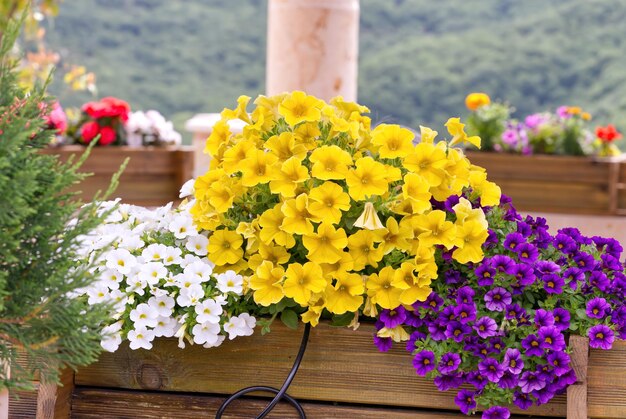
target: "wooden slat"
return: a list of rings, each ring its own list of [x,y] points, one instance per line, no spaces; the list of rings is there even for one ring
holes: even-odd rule
[[[302,330],[292,331],[279,324],[273,324],[271,333],[266,336],[256,335],[225,342],[221,347],[207,350],[194,345],[181,351],[177,346],[177,341],[170,339],[158,340],[151,351],[132,351],[125,344],[115,353],[102,355],[99,362],[78,371],[75,378],[76,385],[128,389],[139,389],[230,394],[244,387],[258,385],[280,386],[288,373],[299,345]],[[416,375],[413,369],[410,355],[399,346],[386,353],[379,353],[372,342],[373,326],[364,324],[358,331],[321,324],[312,330],[310,341],[301,366],[289,392],[293,397],[311,400],[440,409],[455,409],[454,399],[455,391],[440,393],[431,382]],[[559,396],[549,404],[532,409],[531,414],[545,416],[566,416],[566,403],[564,397]]]
[[[588,413],[591,418],[607,418],[622,419],[626,417],[626,341],[616,341],[610,351],[591,349],[589,357],[589,364],[587,376],[588,382]]]
[[[9,410],[9,418],[14,419],[31,419],[36,417],[37,407],[37,389],[30,391],[10,391]]]
[[[587,419],[588,408],[587,407],[587,393],[588,389],[587,382],[588,358],[589,354],[589,339],[581,336],[571,336],[569,341],[572,351],[570,355],[572,367],[577,375],[577,382],[567,388],[567,419]]]

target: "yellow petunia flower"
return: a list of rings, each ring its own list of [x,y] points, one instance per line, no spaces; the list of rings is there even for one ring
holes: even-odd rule
[[[310,160],[313,164],[311,170],[311,175],[317,179],[326,180],[338,180],[345,179],[348,170],[348,166],[352,165],[353,161],[351,156],[347,151],[343,150],[337,146],[333,145],[334,146],[323,146],[313,151],[310,156]]]
[[[319,294],[313,294],[310,301],[308,306],[308,310],[301,315],[301,319],[303,323],[310,323],[313,328],[319,324],[319,320],[325,306],[325,302],[323,297],[321,293]]]
[[[299,157],[294,156],[285,161],[280,165],[276,165],[272,168],[273,172],[271,175],[273,179],[269,182],[271,192],[289,198],[294,197],[297,187],[304,182],[309,179],[308,169],[304,166],[303,166]]]
[[[364,284],[360,274],[350,273],[338,278],[335,285],[327,287],[326,292],[326,307],[331,313],[338,314],[343,314],[347,312],[356,312],[363,303],[363,294],[365,290]]]
[[[256,106],[257,104],[257,109],[261,108],[267,111],[272,114],[275,119],[278,119],[280,115],[278,108],[287,95],[288,94],[284,93],[269,97],[263,95],[259,95],[253,102]]]
[[[465,264],[470,262],[477,263],[483,259],[484,255],[482,248],[489,234],[486,226],[479,221],[467,221],[457,228],[457,235],[459,239],[458,248],[453,252],[452,257],[459,262]]]
[[[380,124],[372,132],[372,143],[379,147],[378,151],[381,158],[393,159],[398,157],[403,158],[409,155],[413,150],[413,141],[416,135],[408,129],[403,128],[398,125]]]
[[[380,239],[375,233],[370,230],[360,230],[348,237],[348,245],[349,253],[353,260],[354,266],[353,270],[358,271],[362,270],[365,266],[369,265],[376,267],[384,255],[384,247],[380,245]]]
[[[293,236],[280,228],[285,218],[285,216],[281,208],[283,204],[279,203],[272,208],[264,212],[259,218],[259,224],[261,228],[260,233],[260,238],[263,243],[269,244],[273,241],[279,245],[288,248],[292,248],[295,244],[295,240]]]
[[[242,186],[251,187],[259,184],[268,183],[272,178],[272,166],[279,160],[275,155],[259,150],[255,151],[251,151],[248,157],[240,162],[240,170],[242,174],[241,180]]]
[[[254,292],[253,297],[255,302],[263,306],[268,306],[277,303],[284,298],[284,293],[281,283],[285,272],[281,266],[275,267],[270,261],[263,261],[255,271],[255,274],[250,277],[249,282],[249,286]]]
[[[284,132],[279,135],[274,135],[267,140],[265,144],[265,148],[271,151],[275,155],[277,156],[280,161],[285,161],[290,158],[296,156],[299,160],[303,160],[307,153],[306,147],[302,144],[296,141],[295,135],[291,132]]]
[[[354,113],[360,114],[364,113],[368,113],[371,111],[367,107],[354,102],[345,101],[342,96],[336,96],[330,100],[330,104],[334,106],[336,110],[337,115],[343,118],[347,118]]]
[[[222,119],[213,125],[211,133],[207,139],[205,144],[204,153],[214,156],[218,155],[220,148],[228,143],[232,135],[227,122]]]
[[[281,209],[285,217],[281,225],[281,229],[285,232],[289,234],[309,235],[313,233],[313,226],[311,222],[313,217],[308,210],[308,196],[305,194],[300,194],[295,198],[287,200],[282,204]]]
[[[414,225],[414,229],[422,230],[423,232],[416,236],[421,246],[431,247],[437,245],[442,245],[449,249],[455,246],[457,241],[456,232],[456,226],[451,222],[446,220],[446,212],[439,210],[434,210],[429,213],[417,216],[412,219]]]
[[[370,275],[366,282],[367,294],[370,298],[372,303],[376,304],[385,309],[396,309],[400,304],[400,300],[399,300],[402,290],[393,286],[392,284],[395,272],[393,268],[386,266],[377,274]]]
[[[423,143],[428,143],[433,144],[435,139],[438,134],[438,132],[431,129],[431,128],[423,126],[420,125],[420,142]]]
[[[234,264],[238,262],[243,257],[243,250],[241,247],[243,243],[243,237],[234,231],[223,229],[212,232],[214,233],[209,237],[208,252],[208,258],[217,265]]]
[[[348,240],[345,231],[341,228],[336,230],[333,225],[323,221],[318,227],[316,233],[302,235],[303,245],[308,251],[307,258],[311,261],[320,264],[332,264],[340,261],[343,255],[343,249],[348,245]]]
[[[286,96],[280,104],[278,109],[279,114],[283,116],[289,125],[294,126],[301,122],[310,121],[318,121],[321,116],[321,110],[324,105],[324,102],[301,91],[294,91],[294,92]]]
[[[250,140],[242,140],[224,152],[222,158],[222,166],[225,172],[230,175],[239,171],[241,162],[245,159],[252,156],[250,154],[257,151],[255,143]]]
[[[294,131],[294,133],[299,142],[309,150],[313,150],[317,147],[316,138],[320,136],[321,134],[318,123],[315,122],[301,123]]]
[[[353,270],[354,264],[352,258],[348,252],[342,251],[340,255],[340,259],[336,262],[332,263],[324,263],[320,264],[323,271],[325,277],[330,278],[336,278],[348,272],[349,271]]]
[[[400,225],[394,217],[389,217],[386,221],[385,229],[374,231],[381,241],[381,245],[383,248],[383,253],[387,254],[396,249],[401,250],[406,252],[410,251],[411,247],[409,240],[411,240],[413,236],[413,232],[408,222],[401,222]]]
[[[388,184],[386,177],[385,165],[376,161],[370,157],[362,157],[356,161],[356,168],[349,171],[346,175],[346,180],[348,187],[350,196],[357,201],[363,200],[370,196],[377,196],[385,194],[388,189]]]
[[[403,162],[404,167],[414,173],[421,175],[427,181],[429,186],[437,186],[442,183],[445,176],[445,169],[447,162],[446,152],[442,147],[435,144],[425,143],[420,143],[414,148],[414,152],[405,158]]]
[[[228,186],[228,184],[220,182],[215,182],[206,190],[205,197],[214,208],[216,212],[221,213],[225,213],[232,206],[235,195],[232,190]]]
[[[335,224],[340,222],[342,215],[342,211],[346,211],[350,209],[350,198],[340,185],[333,182],[327,181],[321,185],[310,190],[309,195],[309,212],[318,220]]]
[[[251,122],[250,118],[246,110],[248,104],[251,98],[245,95],[241,95],[237,100],[238,104],[237,108],[233,110],[226,108],[221,112],[222,119],[227,121],[233,119],[239,119],[250,124]]]
[[[431,205],[430,200],[432,196],[429,185],[425,178],[416,173],[407,173],[404,177],[404,181],[402,186],[403,198],[410,202],[414,213],[419,214],[431,209]]]
[[[251,256],[248,260],[248,264],[251,270],[255,270],[264,261],[268,261],[277,266],[287,263],[290,259],[290,255],[284,247],[280,246],[276,246],[268,245],[261,243],[258,249],[258,253]]]
[[[465,124],[461,123],[459,118],[451,118],[444,124],[452,138],[449,142],[449,146],[451,147],[457,144],[463,144],[468,143],[473,145],[479,149],[481,148],[481,141],[480,137],[476,136],[468,137],[464,130]]]
[[[401,326],[397,326],[393,328],[388,328],[384,327],[377,332],[377,336],[382,337],[390,337],[395,342],[400,342],[409,341],[410,337],[409,333]]]
[[[500,204],[501,194],[501,188],[496,184],[487,180],[487,176],[485,172],[479,171],[471,171],[469,179],[470,185],[474,192],[480,196],[480,200],[481,206],[494,206]]]
[[[326,287],[328,283],[324,277],[320,266],[316,263],[308,262],[303,265],[296,263],[290,264],[285,274],[286,278],[283,284],[283,289],[285,296],[292,298],[299,304],[304,307],[308,306],[309,302],[313,293],[318,293],[323,291]]]
[[[467,222],[473,221],[478,222],[486,229],[488,228],[488,223],[486,219],[485,214],[480,208],[473,208],[471,203],[465,198],[460,198],[459,203],[452,207],[456,215],[456,224],[458,225],[463,224]]]

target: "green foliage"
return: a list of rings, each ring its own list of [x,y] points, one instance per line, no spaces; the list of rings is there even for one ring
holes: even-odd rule
[[[103,315],[103,307],[90,308],[85,300],[72,298],[73,292],[89,283],[91,266],[76,267],[74,256],[79,243],[77,238],[97,226],[107,214],[96,214],[97,204],[82,205],[69,199],[73,196],[66,190],[85,176],[76,171],[81,162],[60,164],[56,156],[43,155],[39,150],[46,146],[54,136],[53,131],[44,129],[43,109],[51,103],[43,90],[35,89],[27,94],[17,86],[14,64],[6,54],[11,48],[18,30],[18,24],[12,23],[6,32],[0,47],[0,197],[0,318],[0,361],[11,366],[11,378],[7,377],[5,369],[0,367],[0,387],[16,385],[31,378],[34,371],[39,370],[43,381],[58,379],[58,369],[64,365],[72,368],[94,361],[99,351],[99,324]],[[18,352],[26,353],[29,363],[24,369],[15,363]]]
[[[439,0],[361,0],[359,101],[372,109],[375,122],[382,121],[396,122],[415,127],[419,124],[440,126],[451,116],[467,116],[463,100],[471,91],[484,91],[496,100],[506,100],[518,109],[517,117],[554,109],[561,104],[577,105],[592,113],[598,124],[614,123],[626,131],[626,56],[623,52],[626,41],[626,4],[601,0],[489,0],[477,1]],[[218,112],[240,94],[253,96],[264,91],[266,18],[267,2],[259,0],[172,1],[162,0],[66,0],[49,35],[50,45],[64,53],[63,59],[83,63],[97,72],[100,94],[118,96],[130,101],[134,108],[155,108],[178,122],[192,112]],[[60,97],[65,105],[71,105],[68,97]],[[83,98],[74,99],[73,105],[78,105]]]

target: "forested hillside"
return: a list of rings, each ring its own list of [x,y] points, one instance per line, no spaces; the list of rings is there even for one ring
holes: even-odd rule
[[[592,113],[598,123],[615,122],[626,130],[626,19],[626,2],[606,0],[383,0],[361,0],[359,101],[372,108],[374,120],[392,121],[414,126],[426,123],[438,126],[449,116],[466,114],[463,103],[466,93],[479,90],[515,105],[519,116],[564,104],[581,105]],[[84,64],[98,75],[99,95],[115,95],[130,101],[134,108],[155,108],[180,122],[197,112],[215,112],[232,105],[239,94],[256,95],[264,90],[267,0],[65,0],[58,17],[49,31],[50,44],[61,52],[65,60]],[[56,83],[55,89],[68,105],[82,98],[68,98]]]

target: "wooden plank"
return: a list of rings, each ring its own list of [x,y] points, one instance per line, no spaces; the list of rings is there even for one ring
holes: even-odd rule
[[[570,346],[572,350],[570,355],[572,367],[577,375],[577,382],[567,388],[567,419],[587,419],[588,408],[587,407],[587,376],[589,349],[589,339],[584,336],[570,336]]]
[[[163,339],[156,341],[152,350],[130,350],[126,344],[113,354],[103,354],[98,362],[78,371],[75,379],[76,385],[101,387],[229,394],[250,385],[266,385],[279,387],[287,375],[298,349],[302,329],[293,331],[276,322],[268,336],[255,335],[225,342],[221,347],[207,350],[197,346],[191,346],[181,351],[177,346],[177,340]],[[290,394],[295,397],[310,400],[379,405],[386,405],[438,409],[455,409],[454,391],[442,393],[430,381],[415,375],[410,356],[400,345],[387,353],[380,353],[372,343],[373,325],[362,325],[358,331],[321,324],[312,330],[309,344],[299,371],[290,389]],[[549,404],[532,409],[529,414],[545,416],[566,416],[566,403],[562,395]]]
[[[223,401],[224,397],[190,395],[186,394],[156,393],[84,388],[80,387],[74,392],[72,418],[80,419],[101,418],[162,418],[193,419],[214,417],[217,410]],[[446,411],[382,408],[371,406],[356,406],[303,402],[302,404],[308,419],[379,419],[383,418],[404,419],[462,419],[468,417],[458,412]],[[267,405],[267,400],[252,398],[245,398],[230,405],[223,415],[223,419],[249,419],[255,417]],[[278,405],[267,418],[295,419],[299,417],[293,407],[284,402]],[[514,416],[514,418],[521,418],[526,416]]]
[[[591,418],[607,418],[622,419],[626,417],[626,341],[616,340],[613,345],[612,349],[608,351],[596,349],[591,349],[589,356],[589,364],[587,376],[588,382],[588,413]]]
[[[10,392],[9,407],[9,418],[14,419],[31,419],[36,417],[37,407],[37,387],[34,391],[29,391],[15,390]]]

